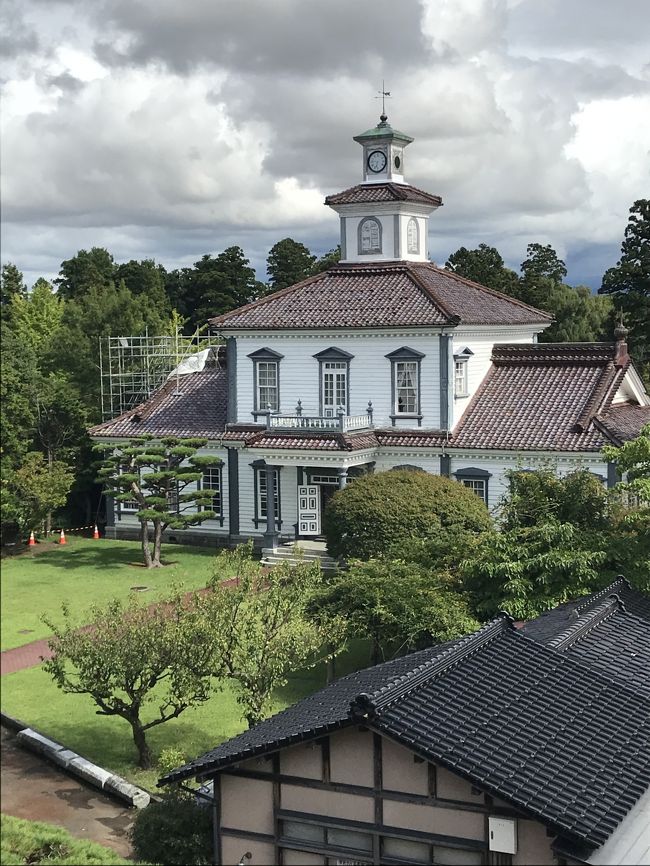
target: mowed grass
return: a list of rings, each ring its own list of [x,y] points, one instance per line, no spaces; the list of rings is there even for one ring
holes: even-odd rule
[[[172,586],[181,584],[186,591],[204,587],[215,568],[216,550],[168,544],[163,545],[163,561],[170,563],[165,568],[147,570],[141,566],[141,550],[138,542],[77,538],[71,537],[65,546],[51,545],[31,548],[18,556],[5,558],[2,562],[1,597],[1,649],[5,650],[48,636],[51,630],[40,620],[43,614],[60,620],[62,602],[69,603],[74,614],[80,615],[94,604],[104,604],[115,598],[126,600],[135,586],[147,586],[148,590],[137,593],[143,601],[152,601],[170,591]]]
[[[1,819],[1,829],[0,862],[5,866],[19,866],[19,864],[47,864],[51,866],[70,864],[77,866],[89,866],[107,864],[107,866],[125,866],[134,861],[125,860],[109,849],[97,843],[76,839],[64,829],[46,823],[29,821],[2,814]]]
[[[88,696],[64,694],[54,684],[40,666],[2,677],[2,710],[28,724],[101,766],[111,770],[152,791],[161,773],[157,769],[142,771],[136,767],[137,756],[128,723],[116,717],[97,716],[95,705]],[[147,734],[148,741],[156,756],[165,748],[180,749],[187,759],[195,758],[245,729],[235,691],[229,683],[224,684],[205,704],[187,710],[179,717],[149,730]],[[321,663],[316,667],[291,675],[288,684],[274,693],[272,712],[279,711],[325,685],[326,677],[325,665]],[[368,645],[358,640],[336,660],[338,676],[368,665]],[[156,715],[154,703],[148,705],[143,714],[147,720]]]

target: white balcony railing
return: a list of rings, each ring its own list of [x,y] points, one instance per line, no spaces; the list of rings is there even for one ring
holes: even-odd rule
[[[357,415],[349,415],[339,412],[335,417],[311,416],[298,413],[292,415],[267,413],[267,428],[274,430],[327,431],[347,432],[368,429],[373,427],[372,412],[372,406],[368,412]]]

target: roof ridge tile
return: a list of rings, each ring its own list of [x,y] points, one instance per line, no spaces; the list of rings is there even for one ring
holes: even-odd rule
[[[561,651],[577,642],[605,620],[619,612],[627,613],[624,603],[618,595],[614,593],[596,606],[591,607],[577,617],[575,621],[545,644],[549,647]]]
[[[444,650],[439,654],[403,674],[398,675],[372,693],[361,693],[351,701],[349,715],[354,719],[374,717],[377,713],[424,685],[502,635],[508,630],[514,630],[514,620],[505,611],[500,614],[477,631],[461,639],[452,646]]]

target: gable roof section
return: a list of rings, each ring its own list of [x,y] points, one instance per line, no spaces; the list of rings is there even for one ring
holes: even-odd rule
[[[210,320],[211,326],[225,330],[250,329],[278,330],[283,329],[356,328],[451,326],[459,324],[514,324],[547,326],[551,320],[550,316],[518,301],[438,268],[431,263],[400,262],[365,264],[339,264],[322,273],[260,299],[246,306]]]
[[[428,193],[420,189],[407,184],[400,184],[391,182],[384,183],[358,184],[339,193],[328,195],[325,200],[325,205],[332,206],[350,204],[391,202],[406,201],[426,204],[437,207],[442,205],[442,200],[440,196]]]
[[[180,376],[177,383],[175,376],[171,378],[147,400],[115,418],[92,427],[88,433],[94,437],[136,437],[141,435],[218,438],[223,434],[226,424],[227,396],[227,375],[225,369],[208,368],[201,371]]]
[[[589,651],[579,656],[572,650],[549,647],[514,629],[509,618],[502,614],[473,635],[347,676],[160,780],[162,784],[196,775],[206,775],[246,759],[319,736],[349,724],[364,724],[427,759],[439,763],[546,823],[556,831],[593,848],[603,843],[650,784],[650,699],[629,687],[597,660],[601,638],[606,657],[616,652],[616,643],[609,634],[594,629]],[[630,650],[647,642],[650,627],[640,618],[630,630],[628,616],[615,621]]]
[[[513,344],[495,345],[492,354],[492,366],[453,432],[452,446],[491,449],[583,451],[599,450],[607,440],[605,434],[592,423],[595,417],[607,408],[629,365],[616,366],[616,345],[603,343],[567,344]]]
[[[596,417],[594,421],[596,427],[601,430],[615,445],[620,446],[624,442],[639,435],[643,426],[650,424],[650,406],[642,406],[629,402],[612,404],[606,411]]]

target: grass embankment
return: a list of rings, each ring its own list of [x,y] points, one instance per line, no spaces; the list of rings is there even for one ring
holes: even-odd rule
[[[41,616],[60,618],[61,602],[68,602],[73,611],[81,613],[95,604],[104,604],[115,598],[126,600],[135,587],[149,587],[141,593],[143,601],[152,601],[169,592],[173,585],[180,584],[187,590],[204,587],[214,568],[215,550],[172,545],[163,545],[163,561],[171,563],[164,568],[148,570],[141,565],[140,543],[102,539],[70,538],[65,546],[50,545],[31,548],[17,556],[4,558],[2,562],[1,599],[1,650],[20,646],[49,635],[50,631],[41,620]]]
[[[2,598],[3,648],[18,645],[48,635],[48,629],[39,621],[43,611],[58,620],[62,601],[67,600],[74,614],[80,615],[94,603],[105,603],[115,597],[127,598],[134,585],[147,585],[151,588],[141,596],[143,601],[153,600],[181,581],[186,590],[204,587],[215,566],[215,551],[167,545],[163,550],[165,560],[175,564],[150,571],[130,564],[138,561],[139,545],[135,542],[76,539],[69,545],[33,554],[29,553],[3,561]],[[63,694],[39,666],[2,676],[2,709],[91,760],[149,789],[153,789],[160,774],[159,770],[141,771],[135,766],[136,754],[128,724],[119,718],[96,715],[96,705],[88,696]],[[150,730],[147,736],[155,755],[167,748],[180,749],[188,759],[207,751],[246,728],[231,684],[226,683],[204,705],[186,711],[178,718]],[[293,674],[287,685],[274,694],[274,713],[325,685],[325,665],[316,668]],[[368,648],[360,642],[337,661],[337,673],[345,673],[368,664]],[[146,718],[156,713],[153,703],[143,713]],[[32,628],[30,635],[20,635],[19,630]]]
[[[0,862],[5,866],[19,866],[19,864],[46,864],[52,866],[67,864],[78,866],[90,866],[94,864],[112,866],[134,866],[133,861],[124,860],[111,850],[96,843],[76,839],[63,829],[44,823],[28,821],[5,815],[1,815],[1,826]]]

